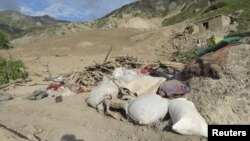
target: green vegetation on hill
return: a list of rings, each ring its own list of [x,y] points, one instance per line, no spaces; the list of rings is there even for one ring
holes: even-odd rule
[[[199,49],[195,48],[193,48],[186,52],[181,52],[181,50],[176,50],[178,51],[174,52],[172,57],[179,62],[186,63],[193,61],[197,56],[196,55],[196,54]]]
[[[109,18],[113,18],[120,19],[125,18],[125,14],[128,17],[138,17],[142,18],[149,19],[157,17],[161,17],[161,18],[165,16],[169,13],[173,11],[176,11],[176,9],[180,9],[190,2],[195,0],[141,0],[124,6],[116,10],[105,16],[97,21],[97,27],[102,27],[108,24],[109,22]]]
[[[141,0],[124,6],[114,11],[102,18],[97,21],[98,27],[102,27],[112,22],[111,18],[120,19],[127,17],[134,17],[149,18],[162,17],[169,16],[167,18],[163,20],[162,25],[165,26],[172,25],[183,21],[189,19],[195,20],[199,20],[222,14],[228,15],[233,14],[238,11],[244,11],[237,20],[239,24],[239,32],[249,30],[250,24],[250,0],[215,0],[209,4],[209,0]],[[169,17],[173,14],[174,16]]]
[[[129,14],[134,17],[143,17],[150,18],[159,17],[163,17],[176,8],[184,7],[195,0],[141,0],[124,6],[112,12],[104,17],[105,18],[112,16],[119,18],[119,17],[122,18],[122,14]]]
[[[0,58],[0,85],[4,84],[9,82],[9,80],[15,80],[19,78],[26,78],[28,75],[28,73],[24,71],[24,67],[23,63],[19,60],[8,60],[1,57]]]
[[[113,16],[117,18],[123,18],[122,15],[123,14],[129,14],[134,17],[142,17],[151,18],[159,16],[164,16],[167,10],[167,4],[163,5],[162,3],[161,7],[163,8],[159,9],[157,7],[153,2],[150,1],[152,0],[141,0],[143,1],[138,1],[124,6],[114,11],[102,18],[102,19],[105,18],[112,16]],[[165,0],[160,0],[163,1]]]
[[[6,10],[8,11],[0,11],[0,32],[2,32],[4,33],[11,39],[19,37],[36,30],[41,30],[45,28],[46,27],[55,26],[61,23],[68,23],[65,21],[57,20],[47,15],[43,16],[39,16],[35,17],[25,15],[15,11]]]
[[[238,20],[239,24],[239,30],[242,31],[249,30],[250,26],[250,1],[248,0],[218,0],[218,2],[227,4],[224,7],[214,10],[211,11],[203,14],[200,18],[209,17],[219,14],[232,14],[236,12],[237,11],[242,10],[244,11],[240,16]]]
[[[182,9],[180,13],[170,18],[164,20],[162,23],[163,26],[172,25],[180,22],[185,20],[189,18],[192,18],[200,14],[201,10],[207,7],[208,3],[208,0],[199,0],[196,2],[192,2],[188,5],[186,5],[186,7]]]
[[[238,20],[239,24],[239,31],[249,30],[250,26],[250,1],[248,0],[216,0],[216,2],[211,4],[212,5],[208,5],[208,0],[197,0],[197,2],[190,4],[187,8],[183,9],[180,13],[170,18],[164,20],[162,23],[163,26],[172,25],[190,18],[194,18],[198,20],[211,17],[217,15],[221,14],[225,14],[226,15],[235,13],[237,11],[242,10],[244,11],[240,16]]]

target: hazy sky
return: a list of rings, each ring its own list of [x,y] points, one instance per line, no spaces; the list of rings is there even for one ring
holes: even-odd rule
[[[137,0],[0,0],[0,10],[15,10],[23,13],[29,15],[36,16],[49,15],[56,18],[65,20],[74,21],[83,21],[95,19],[99,18],[120,7],[126,4],[136,1]]]

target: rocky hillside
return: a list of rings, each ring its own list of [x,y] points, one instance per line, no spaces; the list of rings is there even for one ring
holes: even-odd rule
[[[202,19],[221,14],[236,16],[238,15],[238,18],[236,19],[239,24],[239,31],[245,31],[250,29],[250,8],[249,10],[250,5],[250,1],[248,0],[214,0],[209,4],[208,5],[208,0],[197,0],[185,8],[178,14],[169,18],[165,18],[161,25],[165,26],[175,24],[182,21],[189,19],[199,20]]]
[[[159,16],[164,16],[170,12],[176,9],[183,7],[187,4],[191,2],[193,0],[140,0],[133,3],[126,5],[121,8],[114,11],[105,17],[113,16],[118,18],[122,18],[122,15],[127,14],[128,14],[135,17],[140,17],[151,18]]]
[[[133,3],[124,6],[112,12],[106,16],[98,20],[98,22],[97,26],[100,27],[110,26],[114,27],[118,26],[119,27],[121,23],[126,22],[127,22],[132,19],[136,18],[136,19],[140,18],[140,20],[145,20],[147,21],[151,19],[158,18],[162,18],[169,15],[174,15],[180,12],[180,11],[188,6],[198,0],[140,0]]]
[[[35,29],[39,30],[49,26],[53,26],[57,25],[61,23],[67,23],[67,21],[63,21],[55,19],[47,15],[43,16],[38,16],[34,17],[25,15],[21,13],[15,11],[11,11],[7,10],[9,11],[1,11],[0,14],[0,31],[6,34],[11,38],[19,37],[20,36],[35,30],[33,29]]]
[[[112,12],[106,16],[102,18],[97,21],[97,27],[130,27],[134,28],[140,27],[144,28],[151,27],[157,21],[159,26],[166,26],[175,24],[181,22],[185,20],[189,20],[193,21],[202,19],[221,14],[230,15],[239,14],[237,19],[236,19],[239,24],[239,31],[244,31],[249,30],[250,26],[250,8],[249,10],[250,4],[250,0],[189,0],[139,0],[135,2],[124,6]],[[157,20],[152,20],[156,18]]]

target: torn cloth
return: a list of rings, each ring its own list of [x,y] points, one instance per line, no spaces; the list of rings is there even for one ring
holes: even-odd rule
[[[62,82],[58,83],[54,83],[50,84],[47,88],[47,90],[50,90],[51,89],[56,91],[58,89],[65,84],[63,83],[65,82]]]
[[[165,81],[167,79],[160,77],[154,77],[148,76],[144,76],[136,80],[132,81],[125,85],[125,88],[129,90],[131,90],[129,91],[136,94],[136,96],[138,96],[147,94],[156,93],[157,90],[161,83]]]
[[[145,67],[140,70],[140,73],[149,75],[150,74],[155,71],[157,67],[156,66],[152,64],[153,65],[149,65]]]
[[[29,99],[30,100],[39,100],[44,98],[48,96],[48,93],[46,91],[42,90],[37,90],[35,91],[34,91],[32,95]]]
[[[168,80],[169,80],[173,79],[174,75],[174,72],[170,72],[167,70],[162,68],[158,68],[151,73],[149,74],[152,76],[159,77],[163,77],[167,79]]]
[[[5,94],[7,95],[1,95],[0,93],[0,102],[3,101],[7,101],[12,99],[14,98],[10,95]]]
[[[73,92],[67,87],[61,86],[63,87],[59,87],[57,90],[51,89],[47,90],[48,96],[51,97],[64,96],[62,97],[67,96],[74,96],[77,94]]]

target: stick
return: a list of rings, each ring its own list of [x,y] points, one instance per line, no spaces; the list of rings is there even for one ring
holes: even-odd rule
[[[97,66],[112,73],[113,71],[103,66],[102,66],[95,61],[93,62],[97,64],[95,65],[99,65]]]
[[[69,81],[72,81],[74,79],[76,72],[74,68],[73,74],[70,76]]]
[[[49,69],[49,61],[48,60],[46,66],[47,70],[48,74],[49,72],[49,79],[52,80],[53,80],[53,78]]]
[[[175,68],[176,69],[181,71],[185,66],[185,64],[175,62],[165,61],[161,61],[163,62],[159,62],[162,63],[164,65]]]
[[[11,132],[19,137],[23,139],[29,140],[30,141],[30,139],[22,134],[10,128],[9,128],[4,125],[0,123],[0,127],[1,127],[10,132]]]
[[[7,84],[2,85],[1,84],[0,89],[3,89],[11,85],[11,83],[9,83]]]
[[[52,81],[53,79],[53,78],[49,69],[49,61],[47,61],[46,65],[42,64],[42,63],[39,59],[38,57],[37,60],[42,66],[46,67],[46,72],[50,73],[49,74],[49,80],[46,79],[46,81]]]
[[[101,66],[100,65],[101,68],[106,70],[112,73],[113,71],[105,67]]]
[[[105,58],[104,63],[106,62],[112,49],[114,47],[111,46],[108,53]]]
[[[31,86],[44,85],[49,85],[49,84],[35,83],[27,85],[25,84],[16,83],[15,85],[20,86]]]
[[[74,78],[69,82],[74,83],[78,80],[76,79],[79,79],[80,73],[76,72],[78,73],[75,73]]]

